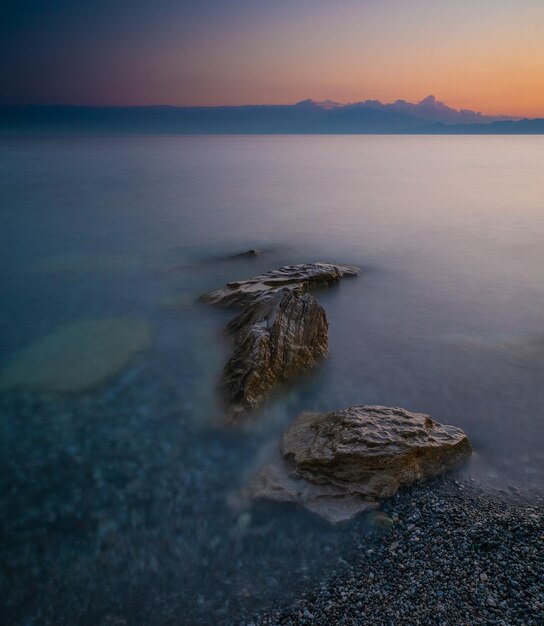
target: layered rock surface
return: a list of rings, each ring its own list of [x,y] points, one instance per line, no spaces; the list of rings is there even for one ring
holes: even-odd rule
[[[364,499],[358,492],[351,493],[348,489],[332,484],[314,483],[304,478],[294,467],[277,453],[271,461],[256,472],[240,493],[242,503],[247,500],[266,500],[299,504],[332,523],[338,523],[350,520],[359,513],[373,509],[378,506],[378,502]]]
[[[471,446],[465,434],[460,428],[440,424],[424,414],[410,412],[405,409],[363,405],[329,413],[303,413],[296,419],[283,436],[280,448],[281,457],[275,459],[252,478],[245,492],[248,497],[299,502],[333,522],[349,518],[380,500],[394,495],[400,487],[438,475],[459,465],[471,454]]]
[[[330,285],[345,276],[355,276],[360,271],[356,268],[323,263],[289,265],[246,280],[228,283],[226,287],[202,295],[204,301],[221,306],[243,308],[242,312],[228,325],[227,332],[232,338],[234,346],[233,354],[224,368],[221,386],[230,416],[235,417],[258,406],[276,386],[285,381],[291,380],[317,364],[319,360],[327,356],[328,348],[328,324],[325,311],[307,291],[314,288]]]
[[[356,276],[361,270],[354,267],[335,265],[328,263],[310,263],[308,264],[288,265],[242,281],[229,282],[226,287],[209,292],[202,296],[203,300],[212,304],[222,306],[244,307],[265,294],[269,294],[282,288],[286,288],[303,292],[307,291],[313,288],[327,286],[338,281],[343,277],[350,276]]]
[[[228,325],[227,331],[232,337],[235,351],[224,368],[222,388],[231,413],[236,414],[257,407],[277,384],[294,378],[304,371],[315,366],[320,359],[328,355],[328,323],[324,310],[310,294],[301,294],[290,289],[282,288],[250,305]]]

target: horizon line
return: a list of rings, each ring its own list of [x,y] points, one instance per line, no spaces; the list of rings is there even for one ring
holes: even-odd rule
[[[376,98],[367,98],[363,100],[357,100],[346,102],[340,102],[329,98],[318,100],[311,98],[305,98],[292,102],[270,102],[258,103],[250,102],[234,104],[205,104],[201,103],[183,104],[162,103],[158,102],[148,103],[126,103],[121,104],[113,103],[91,103],[79,102],[75,103],[61,102],[0,102],[0,108],[44,107],[89,108],[99,109],[114,108],[229,108],[254,107],[282,107],[295,106],[307,103],[312,103],[324,109],[339,108],[375,102],[383,106],[394,105],[400,103],[416,106],[420,105],[427,100],[433,99],[436,104],[443,105],[452,110],[459,112],[469,112],[486,117],[493,117],[498,118],[502,117],[520,120],[525,119],[539,119],[544,117],[544,112],[536,114],[533,118],[526,114],[520,115],[508,113],[488,113],[482,110],[463,107],[459,108],[451,106],[431,94],[415,102],[401,98],[390,101],[382,101]],[[322,106],[330,103],[330,107]]]

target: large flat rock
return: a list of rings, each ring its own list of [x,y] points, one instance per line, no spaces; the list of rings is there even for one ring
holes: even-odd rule
[[[409,412],[403,408],[364,405],[327,413],[302,413],[284,434],[281,444],[281,452],[284,458],[294,465],[303,476],[312,482],[344,485],[348,483],[367,496],[378,498],[394,495],[401,485],[408,485],[418,480],[438,475],[456,466],[470,454],[471,448],[468,439],[462,429],[452,426],[440,424],[424,414]]]
[[[242,281],[235,281],[228,283],[226,287],[203,294],[202,299],[212,304],[227,307],[243,307],[257,299],[264,294],[269,294],[282,288],[304,291],[319,287],[327,286],[338,281],[342,278],[348,276],[355,276],[360,272],[360,268],[337,265],[329,263],[318,262],[305,264],[288,265]]]
[[[281,463],[276,459],[255,474],[246,489],[248,497],[297,502],[333,522],[347,519],[382,499],[393,496],[399,488],[421,480],[439,475],[460,465],[471,453],[471,446],[466,435],[459,427],[440,424],[424,414],[410,412],[401,408],[362,405],[328,413],[302,413],[284,433],[280,447]]]

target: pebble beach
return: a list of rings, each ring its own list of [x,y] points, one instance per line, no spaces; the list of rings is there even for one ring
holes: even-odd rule
[[[544,613],[544,514],[542,497],[522,498],[481,492],[471,481],[446,480],[432,485],[415,488],[399,496],[385,506],[389,516],[377,519],[378,528],[369,541],[355,543],[352,555],[313,589],[287,607],[257,615],[253,621],[255,625],[273,625],[324,624],[394,626],[398,624],[447,626],[512,625],[536,626],[543,623]]]

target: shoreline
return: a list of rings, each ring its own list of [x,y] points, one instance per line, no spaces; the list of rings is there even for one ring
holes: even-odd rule
[[[257,503],[247,511],[233,511],[225,504],[226,495],[239,486],[241,459],[256,458],[263,442],[250,435],[225,439],[222,432],[209,431],[205,438],[186,408],[180,412],[173,409],[191,400],[181,388],[166,385],[157,366],[143,364],[124,379],[77,403],[70,399],[45,401],[28,394],[7,394],[0,404],[5,414],[18,417],[5,423],[4,496],[1,500],[3,571],[0,587],[4,600],[1,615],[6,623],[96,626],[209,626],[283,626],[304,624],[425,625],[477,625],[490,624],[536,626],[544,608],[544,554],[544,493],[518,483],[485,482],[485,464],[401,489],[395,497],[382,501],[382,511],[399,519],[390,530],[370,529],[365,514],[335,527],[298,506],[269,502]]]
[[[282,608],[256,614],[251,620],[231,623],[259,626],[311,624],[366,625],[407,625],[474,626],[487,624],[537,626],[544,615],[544,557],[544,503],[543,494],[534,492],[512,495],[485,491],[472,479],[446,478],[403,490],[393,498],[384,502],[382,507],[395,521],[394,526],[360,537],[360,542],[353,547],[353,557],[345,560],[342,567],[326,576],[295,601]]]

